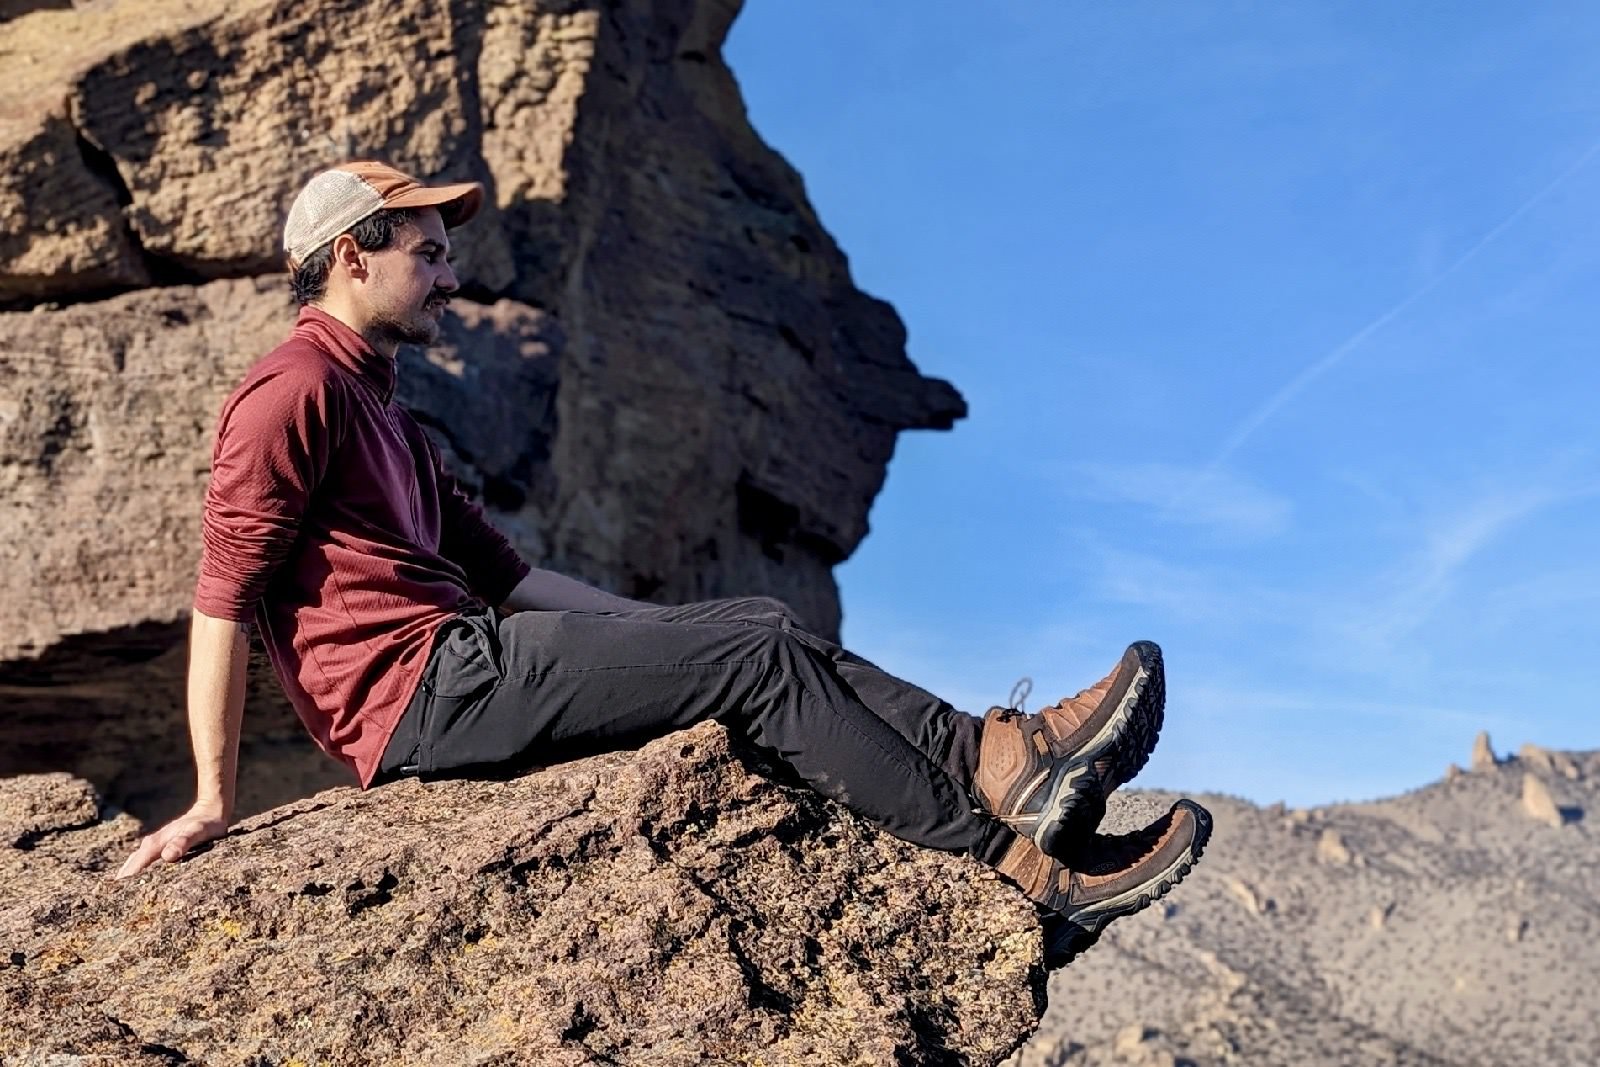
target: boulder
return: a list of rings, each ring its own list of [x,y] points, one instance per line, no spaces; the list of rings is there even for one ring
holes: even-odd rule
[[[1317,859],[1324,864],[1339,866],[1350,865],[1354,857],[1339,831],[1332,828],[1325,828],[1319,837],[1317,847]]]
[[[0,662],[11,661],[11,676],[83,679],[89,660],[77,655],[71,635],[91,634],[101,662],[136,659],[171,646],[193,595],[198,556],[199,517],[209,469],[210,441],[222,401],[251,362],[281,337],[293,312],[282,282],[246,280],[147,290],[51,312],[0,314],[8,350],[0,365],[0,531],[0,602],[29,606],[0,621]]]
[[[1239,904],[1243,905],[1248,912],[1255,915],[1264,915],[1274,909],[1274,902],[1249,882],[1236,876],[1230,876],[1226,882],[1228,890]]]
[[[105,877],[120,852],[24,884],[0,903],[0,1061],[28,1063],[99,1054],[106,1062],[683,1064],[732,1061],[757,1051],[770,1063],[999,1063],[1033,1031],[1045,1004],[1042,941],[1033,904],[972,860],[912,847],[873,829],[811,791],[777,783],[718,724],[705,724],[631,752],[594,757],[507,781],[404,782],[364,793],[343,788],[245,822],[206,852],[124,883]]]
[[[1136,1022],[1120,1031],[1113,1042],[1112,1051],[1118,1063],[1134,1067],[1179,1067],[1180,1062],[1167,1045],[1160,1031]]]
[[[148,284],[150,276],[122,216],[118,188],[93,166],[93,149],[84,142],[70,120],[65,97],[52,100],[20,102],[0,109],[0,306],[9,301],[50,296],[70,296]]]
[[[0,897],[0,911],[44,888],[85,881],[85,877],[131,848],[137,839],[137,822],[125,814],[113,815],[104,809],[93,786],[64,772],[0,778],[0,883],[6,890]],[[0,957],[0,967],[16,961],[10,957]]]
[[[0,780],[0,847],[25,851],[32,850],[44,837],[90,826],[100,821],[98,800],[91,785],[69,775],[56,773]]]

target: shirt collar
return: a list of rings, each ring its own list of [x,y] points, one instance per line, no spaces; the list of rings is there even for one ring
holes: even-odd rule
[[[310,341],[323,351],[336,363],[352,373],[376,392],[386,404],[393,398],[396,380],[396,360],[378,353],[356,332],[343,322],[316,307],[307,305],[301,308],[291,336]]]

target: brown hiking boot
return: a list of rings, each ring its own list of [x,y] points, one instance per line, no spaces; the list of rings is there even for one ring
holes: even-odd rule
[[[1163,895],[1182,880],[1202,853],[1212,831],[1209,811],[1186,798],[1175,803],[1168,813],[1140,831],[1118,836],[1094,835],[1071,866],[1044,854],[1028,839],[1019,837],[995,867],[1045,909],[1045,966],[1052,969],[1063,966],[1093,944],[1111,920],[1138,912]]]
[[[1105,797],[1142,770],[1156,742],[1163,719],[1164,677],[1160,648],[1149,641],[1131,644],[1114,670],[1094,686],[1029,716],[1019,708],[990,708],[983,725],[973,791],[982,809],[1035,842],[1047,855],[1069,857],[1077,845],[1093,833],[1104,813]]]

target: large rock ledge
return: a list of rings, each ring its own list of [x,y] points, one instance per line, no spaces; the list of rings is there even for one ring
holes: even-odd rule
[[[707,724],[629,753],[597,756],[506,782],[403,783],[368,792],[340,788],[247,821],[211,851],[126,884],[107,879],[134,833],[129,818],[86,826],[89,802],[65,775],[0,783],[0,790],[32,790],[20,800],[0,795],[0,869],[10,885],[0,905],[0,1062],[154,1063],[373,1063],[998,1063],[1033,1032],[1045,1000],[1040,938],[1031,903],[970,860],[915,848],[864,825],[815,793],[769,781],[718,725]]]

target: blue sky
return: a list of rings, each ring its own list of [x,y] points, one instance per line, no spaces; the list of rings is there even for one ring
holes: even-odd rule
[[[1600,329],[1600,5],[999,2],[988,4],[749,0],[726,49],[757,129],[802,172],[818,212],[849,256],[857,285],[894,303],[908,325],[913,360],[963,389],[973,413],[952,432],[904,435],[863,547],[840,571],[849,646],[974,712],[1004,700],[1017,676],[1033,677],[1035,706],[1097,679],[1129,639],[1151,637],[1167,649],[1169,725],[1140,783],[1303,804],[1389,795],[1433,781],[1486,728],[1498,746],[1600,747],[1600,373],[1593,355]]]

